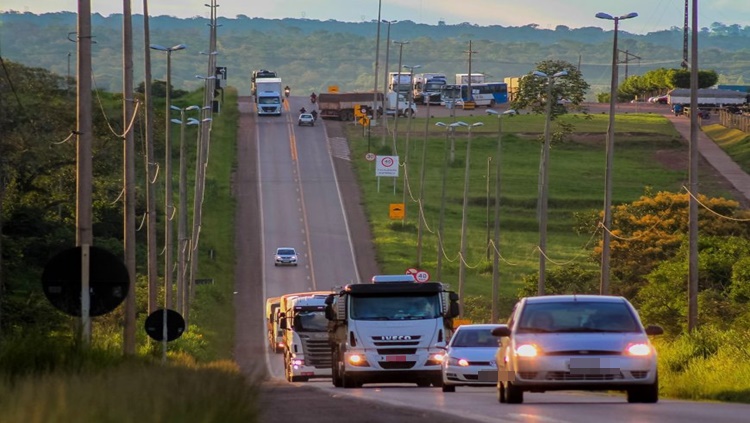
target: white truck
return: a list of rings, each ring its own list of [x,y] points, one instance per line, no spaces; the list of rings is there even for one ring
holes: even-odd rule
[[[303,382],[313,378],[331,378],[331,347],[328,339],[327,326],[328,322],[325,316],[326,300],[331,291],[316,291],[291,294],[281,296],[280,328],[283,332],[283,346],[285,377],[290,382]]]
[[[731,105],[742,105],[747,103],[748,94],[737,91],[724,89],[706,88],[697,90],[697,103],[699,106],[720,107]],[[668,92],[667,99],[668,104],[673,105],[689,106],[691,103],[691,89],[677,88]]]
[[[469,83],[469,73],[457,73],[455,76],[455,84],[460,85]],[[486,76],[481,73],[471,73],[471,83],[475,84],[486,83]]]
[[[418,112],[415,101],[409,101],[402,93],[390,91],[386,96],[386,115],[406,116],[410,117]]]
[[[441,73],[422,73],[414,75],[413,86],[413,98],[415,103],[420,103],[424,105],[431,104],[441,104],[441,93],[443,88],[447,83],[447,78],[445,74]]]
[[[332,382],[334,386],[347,388],[360,387],[366,383],[416,383],[419,387],[442,386],[441,365],[445,347],[453,332],[453,318],[459,315],[458,296],[444,284],[436,282],[417,283],[411,275],[376,275],[371,284],[353,284],[345,286],[337,293],[331,294],[326,301],[326,317],[329,321],[328,333],[332,350]]]
[[[280,116],[282,112],[282,82],[281,78],[264,78],[255,80],[256,91],[255,95],[257,111],[258,115],[275,115]]]
[[[409,94],[412,89],[412,82],[410,73],[398,72],[389,72],[388,77],[388,89],[389,91],[401,93],[405,97]]]

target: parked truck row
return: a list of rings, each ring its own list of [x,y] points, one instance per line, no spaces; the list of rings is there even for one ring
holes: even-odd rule
[[[312,378],[330,378],[334,386],[347,388],[360,387],[366,383],[396,382],[401,383],[415,383],[419,386],[442,386],[441,365],[445,347],[453,334],[453,318],[458,316],[458,297],[447,285],[437,282],[417,283],[411,275],[376,275],[369,284],[351,284],[329,291],[301,292],[268,298],[266,302],[266,315],[269,349],[283,353],[285,376],[289,382],[307,381]]]

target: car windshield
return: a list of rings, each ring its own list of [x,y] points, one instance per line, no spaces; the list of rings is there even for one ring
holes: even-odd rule
[[[573,332],[640,332],[641,328],[638,324],[635,317],[626,304],[619,302],[577,301],[573,302],[559,302],[527,303],[522,311],[516,331],[520,333],[543,333],[552,332],[556,333]]]
[[[377,296],[352,296],[350,314],[351,318],[357,320],[409,320],[434,319],[440,316],[440,300],[438,294],[421,294],[417,295]]]
[[[489,328],[476,329],[472,328],[459,328],[453,337],[450,346],[455,348],[456,347],[498,347],[498,338],[492,335]]]
[[[277,255],[295,255],[295,250],[291,249],[278,249],[277,251]]]

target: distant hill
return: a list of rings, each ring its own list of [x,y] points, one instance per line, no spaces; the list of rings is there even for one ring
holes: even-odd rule
[[[241,15],[236,18],[218,18],[218,65],[228,67],[229,84],[239,88],[241,94],[249,94],[249,76],[252,70],[262,68],[276,70],[295,93],[325,90],[328,85],[337,85],[343,90],[372,90],[374,74],[376,22],[357,23],[303,19],[271,19],[251,18]],[[573,29],[563,26],[551,30],[529,25],[520,27],[482,26],[465,23],[454,25],[430,25],[401,21],[391,26],[391,40],[409,41],[402,49],[402,65],[420,65],[423,72],[464,73],[468,71],[468,42],[472,40],[472,71],[485,73],[495,80],[529,73],[539,61],[549,59],[565,60],[580,66],[594,93],[608,91],[613,33],[596,27]],[[76,46],[73,42],[77,16],[70,12],[42,14],[0,12],[0,54],[6,59],[51,70],[61,75],[75,74]],[[185,19],[166,16],[150,17],[151,43],[165,45],[186,44],[189,49],[172,54],[172,81],[176,88],[195,89],[202,83],[195,75],[207,75],[206,56],[199,53],[208,50],[208,20],[200,17]],[[750,80],[750,27],[727,26],[716,23],[700,31],[699,48],[700,69],[715,69],[724,84],[747,84]],[[620,75],[638,75],[660,67],[677,68],[682,60],[683,31],[679,28],[642,35],[620,31],[618,45],[622,62]],[[93,59],[96,86],[109,91],[121,91],[121,35],[122,15],[103,16],[95,13],[92,18],[94,36]],[[143,34],[143,16],[134,15],[136,81],[142,80]],[[165,79],[165,63],[160,52],[152,52],[153,78]],[[378,85],[382,89],[386,50],[386,26],[383,24]],[[388,70],[397,71],[399,55],[398,46],[390,45]]]

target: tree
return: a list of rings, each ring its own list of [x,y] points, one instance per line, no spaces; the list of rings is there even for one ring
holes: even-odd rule
[[[552,108],[552,119],[567,112],[565,105],[559,103],[560,100],[567,100],[574,105],[578,105],[584,101],[584,96],[589,87],[578,68],[568,62],[560,60],[548,60],[537,63],[536,69],[548,75],[553,75],[562,71],[568,71],[566,76],[555,78],[552,90],[552,98],[557,100]],[[520,78],[517,96],[512,102],[511,107],[518,110],[530,108],[534,113],[546,113],[547,89],[547,79],[533,76],[533,71]]]
[[[691,71],[684,69],[675,69],[671,76],[673,85],[678,88],[690,88]],[[717,83],[719,78],[717,73],[713,70],[704,71],[699,69],[698,74],[698,88],[707,88],[713,86]]]
[[[645,276],[662,263],[672,259],[684,244],[688,231],[688,209],[689,195],[685,193],[660,192],[656,193],[648,192],[632,203],[615,206],[613,212],[611,255],[611,265],[613,277],[613,290],[631,299],[645,283]],[[748,237],[750,233],[746,223],[736,220],[748,217],[748,212],[740,209],[738,202],[721,198],[710,198],[699,194],[698,200],[702,206],[699,211],[700,232],[701,236],[731,236]],[[590,232],[594,231],[601,220],[601,213],[593,220],[591,215],[581,215],[581,219],[589,219],[580,227]],[[598,260],[601,255],[601,243],[594,249],[593,257]]]

